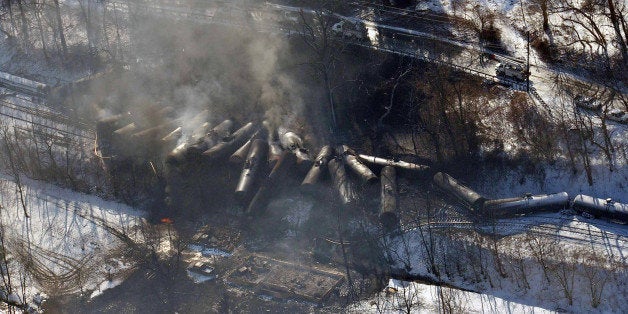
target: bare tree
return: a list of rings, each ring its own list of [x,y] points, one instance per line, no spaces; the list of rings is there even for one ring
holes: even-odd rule
[[[42,44],[42,51],[46,60],[50,60],[50,57],[48,52],[46,34],[45,35],[45,30],[42,23],[43,15],[44,2],[43,1],[40,3],[36,2],[33,4],[35,9],[34,15],[37,22],[37,27],[39,31],[40,39],[40,40]]]
[[[611,45],[615,45],[620,51],[623,66],[628,65],[628,35],[626,31],[628,28],[625,18],[628,7],[624,2],[617,3],[613,0],[601,1],[587,1],[557,0],[552,12],[561,16],[566,23],[566,27],[572,35],[573,40],[565,46],[579,45],[583,51],[587,51],[592,54],[597,55],[602,55],[606,67],[610,69],[612,57],[609,53],[609,49]],[[615,36],[609,36],[605,30],[605,28],[609,22]]]
[[[573,305],[574,295],[575,279],[577,264],[580,259],[579,253],[569,254],[561,250],[556,249],[553,253],[556,256],[569,256],[568,260],[557,261],[553,261],[548,264],[548,273],[554,278],[559,285],[561,290],[569,305]]]
[[[586,278],[590,299],[590,303],[593,308],[597,308],[601,304],[603,291],[609,280],[609,274],[607,270],[602,267],[607,262],[597,254],[593,253],[594,254],[587,254],[586,258],[589,262],[587,264],[592,266],[587,267],[583,265],[581,269],[582,277]]]
[[[615,33],[615,38],[620,48],[624,65],[628,66],[628,25],[625,19],[626,14],[628,14],[628,10],[626,10],[628,6],[624,0],[620,2],[621,7],[617,7],[616,3],[612,0],[607,0],[608,10],[608,16],[613,26]]]
[[[20,11],[21,25],[22,45],[27,51],[30,44],[29,27],[29,23],[27,18],[24,6],[22,2],[22,0],[17,0],[18,7]]]
[[[335,90],[339,84],[339,70],[340,56],[343,52],[346,46],[340,41],[334,40],[334,33],[331,27],[336,23],[332,13],[340,4],[335,1],[325,0],[319,0],[315,5],[318,9],[312,14],[305,14],[302,10],[301,15],[301,37],[303,41],[311,50],[315,57],[309,64],[315,71],[322,81],[325,89],[331,124],[331,133],[336,134],[338,127],[337,106],[336,101]]]
[[[68,47],[66,41],[64,28],[63,21],[61,15],[61,11],[59,3],[59,0],[53,0],[56,19],[57,33],[59,36],[60,41],[64,57],[68,55]]]
[[[543,271],[544,276],[549,284],[550,283],[550,279],[548,271],[549,268],[548,259],[554,249],[556,244],[550,240],[543,238],[527,235],[525,240],[533,256],[536,260],[541,266]]]
[[[25,196],[25,192],[21,180],[21,175],[20,170],[15,159],[20,155],[14,156],[14,148],[17,146],[13,145],[12,137],[13,138],[6,127],[5,127],[0,130],[2,137],[3,142],[5,149],[5,153],[9,166],[11,173],[16,184],[17,190],[19,197],[20,203],[25,217],[28,218],[29,216],[28,211],[26,205]]]
[[[10,24],[9,25],[11,26],[9,31],[5,30],[1,31],[10,38],[14,38],[16,36],[17,28],[14,17],[13,12],[13,10],[11,0],[3,0],[2,3],[2,8],[6,8],[7,12],[8,12]]]
[[[394,297],[396,300],[398,310],[408,314],[412,313],[421,306],[420,296],[420,292],[417,287],[413,287],[412,283],[408,283],[401,290],[394,294]]]

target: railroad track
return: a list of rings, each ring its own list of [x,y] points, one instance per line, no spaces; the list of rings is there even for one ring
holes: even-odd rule
[[[216,12],[211,14],[207,14],[189,11],[170,6],[157,6],[145,4],[131,4],[120,2],[113,2],[119,5],[127,6],[129,8],[140,9],[148,13],[150,10],[159,15],[180,18],[185,18],[197,21],[202,21],[209,24],[217,24],[242,28],[250,30],[253,25],[257,26],[254,30],[259,32],[281,34],[289,37],[297,35],[307,35],[298,30],[282,27],[275,25],[267,25],[261,22],[251,23],[240,23],[235,21],[235,19],[226,19],[222,17]],[[356,46],[360,46],[368,49],[401,55],[448,67],[490,80],[496,83],[509,86],[518,90],[526,90],[525,83],[501,77],[478,70],[463,66],[461,66],[449,61],[433,58],[421,53],[417,50],[402,49],[393,45],[380,46],[376,46],[357,40],[350,40],[339,38],[334,39]],[[401,28],[379,24],[355,18],[351,18],[337,14],[333,14],[339,19],[358,20],[370,25],[387,29],[398,33],[399,36],[409,37],[407,39],[424,39],[442,41],[459,46],[462,48],[469,48],[472,43],[463,43],[420,32],[409,30],[405,33],[401,32]],[[249,12],[245,9],[237,9],[243,12]],[[395,41],[396,45],[400,45],[401,41]],[[477,51],[482,49],[475,47]],[[511,58],[508,55],[503,58]],[[309,13],[314,12],[310,10]]]
[[[403,50],[393,46],[379,47],[358,42],[352,41],[350,44],[363,47],[370,49],[399,55],[413,58],[427,62],[447,67],[479,77],[497,84],[509,86],[514,89],[524,91],[526,88],[525,83],[501,77],[495,75],[471,68],[457,65],[455,63],[430,57],[419,51]]]
[[[428,12],[422,12],[414,10],[407,9],[394,7],[376,3],[364,1],[358,0],[360,1],[352,1],[351,4],[361,7],[369,7],[377,9],[383,12],[391,13],[391,14],[403,16],[408,16],[416,18],[425,20],[429,22],[434,22],[449,23],[452,21],[467,21],[464,19],[459,17],[453,16],[447,16],[440,14]]]
[[[65,112],[70,112],[74,110],[63,105],[56,105],[59,107],[54,107],[45,102],[37,103],[37,105],[46,109],[39,109],[46,111],[62,116],[72,121],[78,121],[75,122],[85,126],[86,129],[93,130],[92,125],[93,123],[84,119],[75,117],[71,117],[65,114]],[[31,99],[26,98],[24,94],[17,93],[8,95],[21,101],[30,102],[28,103],[33,103]],[[60,108],[63,111],[59,111]]]
[[[484,229],[494,229],[490,231],[499,233],[500,229],[507,227],[516,228],[522,231],[512,233],[521,233],[544,236],[550,236],[559,239],[581,244],[589,244],[594,243],[606,247],[608,244],[608,234],[602,233],[594,234],[588,229],[570,226],[559,226],[517,222],[515,221],[499,221],[494,224],[486,223],[478,224],[466,221],[455,220],[453,221],[442,221],[422,223],[420,226],[415,226],[408,228],[404,228],[403,232],[411,232],[426,227],[440,229],[461,229],[478,231]],[[615,234],[613,241],[620,242],[621,247],[628,247],[628,237]],[[558,234],[561,232],[571,233],[573,235]]]
[[[591,223],[583,221],[578,221],[587,224],[586,226],[575,226],[567,224],[576,221],[573,216],[561,216],[542,214],[489,221],[475,222],[470,218],[463,216],[453,217],[448,213],[443,220],[440,216],[435,215],[428,221],[424,220],[418,220],[405,224],[402,228],[402,232],[409,232],[426,227],[441,229],[453,228],[480,231],[484,230],[489,232],[495,232],[499,234],[508,234],[527,233],[547,236],[548,235],[554,236],[562,239],[584,243],[590,243],[592,239],[598,244],[608,244],[609,238],[628,248],[628,232],[622,232],[622,226],[614,223],[601,220],[595,220],[597,230],[590,229]],[[450,207],[449,211],[453,210],[457,213],[468,212],[463,205],[454,201],[454,204],[448,203]],[[511,232],[503,232],[505,228],[511,228]],[[570,234],[558,234],[562,232]]]
[[[18,103],[8,101],[5,99],[0,99],[0,106],[5,107],[28,114],[35,116],[37,116],[50,121],[74,127],[78,129],[89,131],[93,131],[93,128],[87,123],[81,120],[75,119],[63,114],[56,112],[18,104]]]
[[[380,16],[382,13],[388,15],[386,19],[378,20],[381,22],[388,22],[396,20],[400,21],[404,19],[422,26],[424,28],[429,30],[434,33],[441,31],[441,33],[445,32],[448,38],[466,42],[468,38],[451,33],[450,28],[452,27],[452,23],[458,23],[460,24],[468,22],[464,19],[459,17],[434,13],[427,11],[422,12],[414,10],[402,9],[375,3],[371,3],[364,1],[354,1],[348,4],[364,10],[375,10]]]
[[[131,8],[145,12],[178,19],[186,19],[209,24],[218,24],[246,29],[260,32],[286,35],[288,37],[301,34],[299,30],[278,25],[272,25],[260,22],[239,23],[233,18],[225,18],[221,16],[233,15],[233,11],[239,12],[242,16],[251,18],[251,13],[271,8],[283,8],[284,10],[296,12],[300,10],[307,14],[313,14],[315,10],[307,8],[275,5],[271,3],[261,6],[240,8],[236,6],[218,6],[211,13],[199,12],[199,8],[182,8],[170,5],[147,3],[134,3],[114,1],[119,10],[121,6],[126,6],[128,13]],[[354,41],[349,44],[365,47],[369,49],[411,57],[449,67],[474,75],[478,76],[498,84],[507,86],[519,91],[527,91],[526,83],[513,80],[460,65],[450,61],[435,59],[409,50],[391,46],[381,47]],[[476,42],[469,42],[463,38],[445,38],[433,34],[414,31],[414,30],[377,23],[359,18],[355,18],[334,14],[336,18],[363,22],[367,25],[371,24],[378,28],[386,29],[399,36],[412,37],[439,41],[451,45],[460,47],[475,52],[494,55],[502,59],[515,60],[513,57],[487,49]],[[354,7],[365,8],[373,8],[393,15],[420,20],[426,23],[441,23],[449,25],[453,22],[468,22],[465,18],[426,12],[418,12],[414,10],[401,9],[379,4],[369,3],[359,0],[348,3]],[[533,87],[529,91],[531,95],[551,115],[552,109]],[[554,72],[549,66],[535,65],[536,68]]]
[[[402,227],[401,233],[407,233],[419,230],[423,228],[451,230],[455,229],[472,231],[486,233],[483,229],[499,234],[504,227],[515,229],[517,230],[513,232],[509,232],[509,234],[524,234],[535,235],[543,237],[551,237],[561,241],[566,241],[578,244],[590,245],[593,244],[609,249],[609,254],[614,254],[611,248],[628,248],[628,236],[624,235],[611,233],[603,230],[597,231],[575,226],[562,226],[554,224],[550,225],[551,222],[532,221],[500,220],[492,224],[487,222],[478,224],[463,218],[454,218],[450,219],[418,222],[409,226]],[[558,220],[561,222],[568,222],[574,220],[565,218],[534,216],[551,220]],[[336,244],[341,244],[338,240],[328,238],[324,238],[325,241]],[[345,241],[345,245],[356,245],[363,241],[356,241],[349,243]],[[381,235],[382,240],[390,235]],[[570,234],[559,234],[562,232]],[[611,244],[612,241],[617,244]]]
[[[53,112],[13,103],[0,98],[0,116],[11,119],[18,122],[28,124],[38,128],[44,129],[50,132],[59,134],[71,140],[78,138],[93,141],[95,137],[93,130],[83,122],[76,122],[64,115]]]

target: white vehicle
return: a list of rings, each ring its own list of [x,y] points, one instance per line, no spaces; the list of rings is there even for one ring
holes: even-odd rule
[[[628,113],[625,112],[619,109],[611,109],[611,110],[607,112],[606,117],[607,119],[626,124],[628,123]]]
[[[499,63],[496,69],[497,76],[502,76],[508,78],[517,80],[522,81],[526,80],[528,76],[526,70],[524,66],[520,64],[510,63]]]
[[[202,262],[195,262],[194,264],[189,267],[188,268],[189,271],[200,275],[214,278],[213,270],[214,272],[214,268]]]
[[[582,108],[596,111],[600,109],[602,105],[600,102],[599,102],[594,98],[592,98],[586,97],[582,95],[578,95],[574,97],[574,102],[576,106]]]
[[[346,20],[344,20],[337,23],[332,26],[332,31],[338,36],[339,36],[361,40],[367,39],[367,31],[365,27],[362,23],[357,22],[353,22]]]

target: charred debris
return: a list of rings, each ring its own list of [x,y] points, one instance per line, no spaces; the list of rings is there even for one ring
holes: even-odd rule
[[[100,119],[97,123],[97,151],[108,174],[116,196],[130,202],[149,198],[149,210],[156,221],[165,217],[169,219],[182,217],[191,218],[206,211],[230,207],[238,215],[251,218],[263,216],[270,201],[284,189],[298,188],[301,193],[316,195],[323,191],[325,184],[334,190],[336,202],[343,208],[357,208],[366,203],[364,194],[379,195],[379,206],[378,222],[386,233],[400,228],[397,206],[397,174],[408,174],[412,176],[430,174],[430,166],[360,154],[347,145],[324,145],[315,156],[305,145],[301,136],[293,131],[273,127],[269,122],[238,122],[233,119],[204,121],[202,112],[189,122],[174,117],[175,110],[171,106],[153,110],[149,119],[128,113],[116,114]],[[627,222],[628,216],[625,205],[609,199],[599,199],[587,196],[578,196],[572,202],[566,192],[547,195],[527,195],[500,199],[490,199],[479,194],[446,173],[439,172],[433,175],[432,181],[435,186],[463,205],[472,220],[509,218],[538,212],[571,209],[588,216],[604,217]],[[380,192],[375,191],[379,182]]]
[[[336,202],[344,208],[357,208],[365,204],[364,194],[379,195],[379,223],[386,233],[400,228],[397,204],[397,174],[421,175],[430,174],[430,166],[358,153],[347,145],[324,145],[315,156],[305,146],[301,136],[293,131],[272,127],[268,122],[238,122],[233,119],[205,121],[200,117],[185,122],[174,116],[175,111],[171,106],[153,110],[150,119],[141,118],[129,113],[116,114],[100,119],[97,123],[97,151],[110,178],[115,195],[129,202],[149,199],[149,209],[155,221],[164,218],[191,218],[206,211],[230,207],[238,215],[251,218],[263,216],[270,201],[284,189],[297,187],[302,194],[318,195],[325,185],[333,188]],[[489,199],[467,187],[446,173],[439,172],[433,175],[433,184],[467,208],[469,217],[475,220],[507,218],[544,211],[556,211],[571,208],[586,215],[612,218],[621,221],[628,221],[624,204],[581,195],[571,202],[566,192],[547,195],[531,195],[499,199]],[[381,192],[375,191],[378,184]]]
[[[155,115],[149,119],[141,119],[130,113],[112,115],[98,120],[96,149],[109,176],[116,196],[133,203],[143,199],[152,199],[149,209],[155,221],[165,218],[191,217],[216,206],[228,207],[233,203],[243,217],[258,217],[264,215],[268,203],[283,189],[295,186],[303,193],[312,195],[320,192],[328,180],[338,201],[345,208],[356,208],[364,199],[360,193],[366,191],[372,192],[381,183],[380,221],[386,230],[398,228],[397,206],[396,169],[401,173],[426,173],[431,167],[406,162],[359,154],[346,145],[324,145],[315,156],[305,146],[301,136],[295,132],[283,130],[279,132],[267,122],[237,122],[232,119],[205,121],[192,121],[193,128],[174,117],[174,110],[169,107],[153,111]],[[152,124],[141,123],[152,120]]]

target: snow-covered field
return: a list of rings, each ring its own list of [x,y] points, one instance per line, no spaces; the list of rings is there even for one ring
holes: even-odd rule
[[[24,298],[28,302],[39,292],[48,295],[61,295],[71,293],[84,293],[91,290],[101,291],[107,287],[113,286],[109,281],[115,279],[122,270],[132,267],[132,261],[125,260],[123,253],[126,248],[123,241],[125,237],[133,237],[135,227],[143,222],[143,213],[122,204],[103,200],[97,197],[82,194],[48,184],[22,178],[22,194],[13,179],[3,175],[0,179],[0,217],[3,228],[2,233],[9,260],[8,266],[13,282],[13,290],[22,296],[18,283],[23,279],[27,287]]]
[[[534,170],[523,166],[513,169],[507,166],[499,167],[492,165],[474,178],[469,178],[468,182],[471,187],[488,198],[499,198],[520,196],[528,192],[535,194],[548,194],[566,191],[572,198],[581,193],[601,198],[611,197],[617,201],[628,202],[628,159],[625,154],[628,147],[628,126],[607,120],[605,127],[609,140],[614,149],[610,161],[598,145],[603,145],[603,128],[601,119],[593,113],[582,110],[575,110],[572,103],[558,98],[554,91],[554,100],[548,104],[556,107],[550,113],[537,104],[536,110],[540,116],[547,120],[553,131],[541,130],[527,130],[528,134],[523,136],[528,140],[541,136],[548,136],[552,142],[553,163],[534,161]],[[506,92],[482,108],[483,123],[487,126],[485,136],[496,139],[503,143],[503,157],[515,158],[522,153],[529,154],[531,145],[522,138],[517,127],[510,122],[512,106],[508,103],[512,92]],[[584,119],[586,127],[578,127],[586,134],[593,134],[593,141],[586,140],[584,144],[587,146],[593,184],[589,184],[585,168],[580,154],[574,153],[575,173],[569,155],[569,150],[565,144],[565,135],[559,133],[561,123],[576,125],[578,119]],[[573,137],[577,135],[576,130],[572,126],[571,133],[573,152],[581,151],[581,147],[574,148]],[[543,92],[549,95],[551,87]],[[579,116],[575,116],[576,111]]]
[[[34,9],[27,10],[25,16],[31,24],[32,43],[26,47],[17,40],[8,38],[4,33],[0,33],[0,70],[9,73],[38,81],[51,86],[57,86],[69,83],[93,74],[95,69],[89,63],[89,58],[85,57],[87,42],[87,28],[81,10],[88,10],[93,23],[97,23],[101,26],[107,26],[107,33],[100,32],[94,44],[106,58],[119,58],[117,50],[127,49],[128,34],[122,17],[117,17],[119,13],[98,1],[90,1],[89,5],[86,1],[68,0],[59,0],[60,13],[64,28],[64,35],[68,50],[68,55],[63,55],[61,47],[58,42],[59,36],[56,32],[56,23],[55,10],[53,5],[41,7],[42,12],[38,13]],[[10,33],[14,31],[7,19],[2,19],[2,29]],[[39,32],[39,26],[34,22],[38,20],[37,14],[41,16],[44,31]],[[102,18],[103,13],[106,17],[104,23]],[[42,51],[45,45],[47,52]],[[88,5],[89,8],[81,7]]]
[[[470,292],[457,289],[391,279],[384,291],[379,293],[373,298],[355,304],[348,309],[348,313],[406,313],[410,312],[415,313],[492,313],[496,314],[507,313],[555,313],[553,311],[498,297],[492,295]]]
[[[469,301],[469,311],[494,312],[522,311],[535,312],[534,306],[551,311],[562,309],[569,311],[599,311],[611,313],[622,313],[627,291],[625,283],[628,277],[625,267],[628,261],[628,230],[625,226],[610,222],[584,219],[577,216],[554,214],[540,214],[526,217],[498,220],[494,223],[464,224],[424,224],[399,236],[384,239],[382,245],[387,248],[386,254],[393,264],[393,268],[403,270],[408,274],[479,292],[485,295],[455,293],[477,301]],[[487,308],[477,310],[478,299],[505,299],[496,303],[497,309]],[[427,294],[420,293],[428,312],[435,311],[428,305],[435,300],[433,291]],[[388,297],[384,303],[390,309],[395,308],[397,299]],[[520,303],[527,304],[532,308],[509,308],[508,304],[515,306]],[[376,296],[371,302],[381,303],[383,296]],[[441,288],[429,287],[429,292]],[[423,309],[422,305],[415,309]]]

